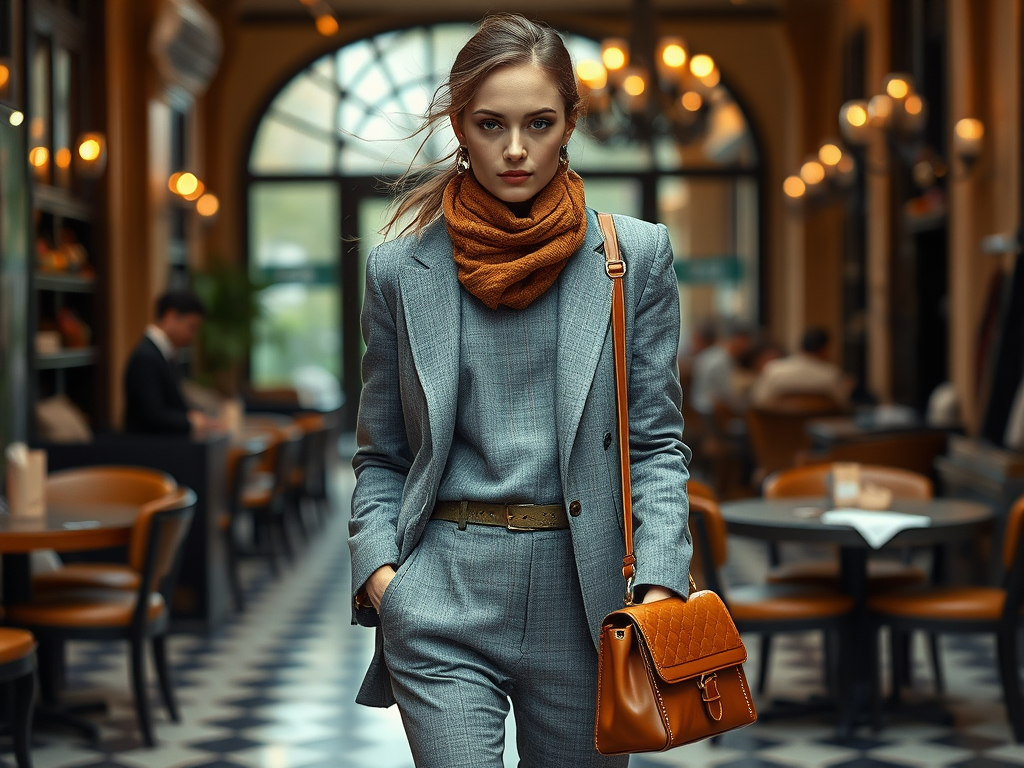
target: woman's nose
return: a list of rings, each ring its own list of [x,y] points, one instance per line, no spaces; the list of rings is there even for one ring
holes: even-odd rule
[[[526,157],[526,149],[521,139],[520,133],[514,130],[509,132],[509,140],[505,152],[505,158],[510,161],[516,162],[520,161]]]

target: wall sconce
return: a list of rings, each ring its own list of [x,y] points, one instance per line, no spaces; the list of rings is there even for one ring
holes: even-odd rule
[[[854,100],[844,103],[839,112],[839,124],[842,135],[853,146],[864,146],[869,143],[874,132],[880,130],[893,139],[898,146],[914,145],[927,125],[928,110],[926,101],[915,90],[913,80],[908,74],[893,73],[886,76],[883,82],[883,92],[873,96],[868,100]]]
[[[955,154],[967,168],[970,168],[980,155],[983,148],[984,126],[980,120],[973,118],[964,118],[955,123],[953,149]]]
[[[106,142],[105,137],[102,133],[91,132],[83,134],[79,137],[74,159],[77,173],[81,176],[87,178],[96,178],[104,174],[107,158]]]
[[[856,179],[857,164],[852,155],[843,149],[838,140],[830,140],[822,145],[815,156],[808,157],[801,166],[798,173],[787,177],[783,184],[783,191],[787,201],[792,205],[800,207],[809,202],[825,203],[833,201],[843,192],[853,186]]]

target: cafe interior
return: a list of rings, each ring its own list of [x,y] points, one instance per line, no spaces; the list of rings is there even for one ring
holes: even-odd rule
[[[359,707],[354,699],[374,650],[374,631],[353,623],[348,531],[364,341],[359,327],[368,253],[383,241],[394,179],[418,163],[454,157],[455,136],[441,132],[422,145],[413,132],[459,50],[487,12],[519,12],[559,31],[573,59],[584,108],[569,147],[570,167],[584,178],[588,206],[667,226],[681,305],[679,356],[695,582],[720,594],[744,640],[756,724],[677,749],[631,756],[631,767],[994,768],[1024,765],[1021,610],[1024,605],[1024,124],[1021,0],[378,0],[372,7],[349,0],[0,0],[0,753],[0,766],[24,768],[408,768],[414,764],[397,709]],[[126,415],[129,364],[162,316],[156,302],[169,291],[201,300],[202,327],[165,356],[190,415],[177,435],[136,429]],[[513,712],[506,724],[505,766],[517,766],[517,732]]]

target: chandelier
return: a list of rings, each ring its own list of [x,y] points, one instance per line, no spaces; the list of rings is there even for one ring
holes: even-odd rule
[[[656,37],[654,12],[651,0],[635,0],[632,7],[631,40],[612,37],[601,42],[601,61],[583,60],[577,66],[578,85],[585,105],[583,121],[585,127],[597,140],[609,143],[648,142],[657,136],[670,136],[681,144],[690,143],[706,131],[710,110],[723,93],[719,87],[721,74],[713,59],[705,54],[693,55],[683,39],[676,36]]]

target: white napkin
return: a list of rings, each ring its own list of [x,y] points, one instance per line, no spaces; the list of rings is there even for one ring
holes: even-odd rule
[[[910,528],[926,527],[930,525],[930,517],[890,511],[870,511],[848,508],[826,511],[820,519],[824,524],[849,526],[857,530],[868,544],[874,549],[878,549],[900,532]]]

